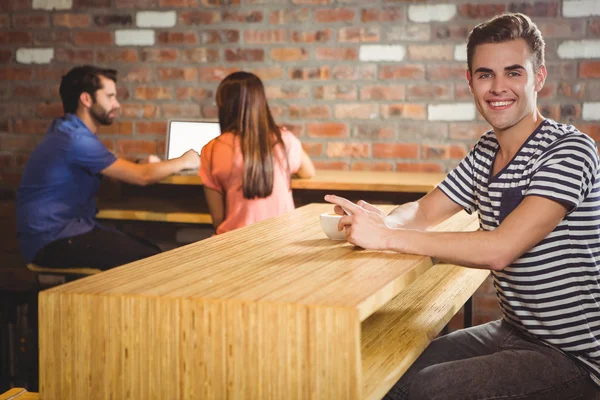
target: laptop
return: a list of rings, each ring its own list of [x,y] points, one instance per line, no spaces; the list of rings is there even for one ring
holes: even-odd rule
[[[205,145],[213,139],[220,135],[220,127],[218,121],[204,121],[182,120],[170,120],[168,130],[166,144],[166,153],[165,158],[167,160],[179,157],[189,150],[192,149],[199,153]],[[198,170],[185,170],[179,174],[194,174]]]

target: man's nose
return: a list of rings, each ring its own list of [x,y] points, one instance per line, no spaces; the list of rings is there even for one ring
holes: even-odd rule
[[[502,93],[506,92],[506,84],[505,80],[501,77],[495,77],[493,80],[492,85],[490,89],[490,92],[496,95],[502,94]]]

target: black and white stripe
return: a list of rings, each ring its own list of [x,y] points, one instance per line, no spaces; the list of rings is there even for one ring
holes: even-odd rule
[[[448,176],[439,187],[447,196],[470,212],[477,211],[482,230],[493,230],[499,226],[504,215],[512,210],[526,196],[541,196],[564,204],[569,210],[567,215],[549,235],[503,271],[492,271],[496,292],[505,318],[530,334],[576,358],[588,369],[593,380],[600,386],[600,188],[598,151],[593,140],[572,126],[546,119],[531,135],[508,165],[495,176],[490,176],[499,145],[493,130],[484,134],[466,158]]]

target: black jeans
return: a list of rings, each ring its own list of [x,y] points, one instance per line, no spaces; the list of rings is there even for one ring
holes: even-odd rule
[[[51,268],[93,268],[105,270],[158,254],[162,251],[158,246],[144,239],[112,229],[96,226],[93,230],[84,234],[57,240],[47,245],[38,252],[34,260],[35,265]]]

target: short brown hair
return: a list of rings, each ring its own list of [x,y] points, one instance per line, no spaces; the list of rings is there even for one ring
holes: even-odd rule
[[[117,79],[117,71],[112,69],[102,68],[90,65],[85,65],[72,68],[67,74],[62,77],[60,85],[59,91],[63,105],[64,113],[76,113],[81,93],[89,93],[95,101],[95,94],[97,90],[102,89],[102,85],[100,80],[100,76],[110,79],[116,83]]]
[[[469,72],[472,72],[472,62],[476,47],[481,44],[496,43],[501,43],[518,39],[524,39],[529,47],[533,56],[533,67],[536,72],[545,62],[544,56],[545,44],[541,32],[528,16],[520,13],[506,13],[495,17],[478,25],[470,32],[467,47],[467,60]]]

